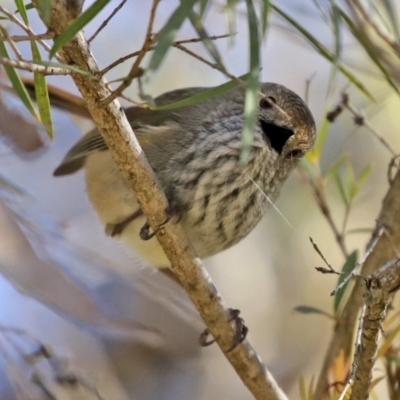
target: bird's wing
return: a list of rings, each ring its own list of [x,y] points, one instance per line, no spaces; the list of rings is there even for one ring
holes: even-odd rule
[[[168,111],[144,109],[136,107],[132,107],[125,110],[126,115],[129,122],[134,130],[140,144],[145,151],[151,147],[155,147],[159,148],[159,143],[166,140],[165,135],[171,135],[171,138],[175,136],[180,129],[181,117],[180,109]],[[93,129],[79,140],[68,152],[61,163],[54,172],[54,176],[68,175],[77,171],[84,166],[85,159],[90,154],[97,151],[102,151],[109,150],[103,138],[97,129]],[[207,88],[188,88],[166,93],[155,99],[156,105],[163,105],[178,101],[205,90]],[[160,157],[167,159],[169,155],[161,152]]]

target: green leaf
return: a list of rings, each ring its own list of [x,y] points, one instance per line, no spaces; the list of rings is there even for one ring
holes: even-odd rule
[[[377,353],[377,358],[381,358],[381,357],[385,356],[390,348],[397,337],[399,332],[400,332],[400,325],[397,326],[397,327],[392,330],[389,331],[389,333],[386,332],[384,341],[383,342]]]
[[[246,163],[249,156],[254,136],[254,130],[257,120],[260,86],[259,78],[260,68],[260,39],[257,16],[255,10],[252,0],[246,0],[249,33],[250,61],[250,75],[245,95],[244,118],[242,137],[242,148],[240,158],[241,163]]]
[[[366,51],[370,58],[383,74],[389,84],[396,92],[396,93],[400,94],[399,89],[396,84],[393,80],[390,73],[384,66],[380,60],[380,56],[376,52],[375,48],[369,43],[364,34],[344,12],[341,9],[340,12],[341,16],[354,36],[363,47],[365,51]]]
[[[54,138],[54,132],[52,120],[50,102],[46,80],[43,74],[34,73],[34,84],[36,101],[38,105],[40,119],[49,137],[52,139]],[[22,0],[14,0],[18,11],[27,26],[30,26],[26,7]],[[38,47],[36,41],[31,41],[31,46],[33,61],[36,63],[41,61],[41,55]],[[41,0],[39,3],[39,7],[42,14],[44,5],[46,2],[49,9],[50,3],[46,0]]]
[[[373,232],[373,228],[354,228],[356,229],[351,229],[346,231],[346,235],[353,234],[361,234],[359,233],[371,234]]]
[[[372,171],[372,165],[370,164],[363,169],[357,177],[356,180],[356,186],[355,190],[354,197],[360,192],[366,181],[370,175]]]
[[[322,154],[329,132],[330,127],[331,125],[327,119],[324,119],[318,131],[317,136],[316,142],[313,148],[306,154],[306,158],[313,164],[316,165],[318,164]]]
[[[39,0],[38,4],[38,8],[41,16],[44,22],[48,22],[50,18],[51,14],[51,4],[50,0]]]
[[[322,56],[332,63],[334,62],[334,57],[331,52],[308,31],[287,14],[275,5],[271,4],[272,8],[283,18],[290,24],[300,32],[304,37],[318,52]],[[357,79],[355,75],[350,72],[342,63],[338,67],[339,69],[349,80],[351,82],[365,95],[370,99],[374,101],[374,97],[372,95],[364,85]]]
[[[336,161],[330,166],[326,172],[325,171],[324,178],[332,177],[331,176],[338,173],[338,171],[344,164],[349,158],[349,154],[344,154]]]
[[[295,311],[302,314],[312,314],[323,315],[328,317],[332,319],[334,319],[334,317],[326,312],[318,308],[311,306],[301,305],[303,306],[298,306],[294,308],[294,312]]]
[[[29,4],[26,4],[24,8],[25,8],[26,11],[33,9],[35,9],[34,5],[31,3],[27,3]],[[21,12],[17,9],[15,13],[17,14]]]
[[[54,138],[54,132],[52,119],[51,112],[51,108],[46,80],[44,74],[34,73],[34,84],[36,99],[38,105],[41,121],[49,137],[52,139]],[[41,61],[41,55],[37,45],[35,41],[31,41],[32,54],[34,61]]]
[[[33,116],[37,120],[41,120],[28,93],[20,77],[16,71],[14,67],[4,66],[6,73],[9,78],[14,89],[20,99],[28,110]],[[2,39],[4,38],[0,30],[0,56],[4,58],[9,58],[9,56],[5,43]]]
[[[149,63],[149,70],[157,70],[164,58],[167,52],[171,46],[174,41],[178,31],[185,20],[189,15],[192,10],[196,0],[186,0],[178,6],[160,32],[159,39],[153,53]]]
[[[398,12],[396,9],[396,3],[395,3],[390,0],[382,0],[381,3],[383,3],[383,6],[390,21],[392,26],[392,29],[398,42],[400,42],[400,31],[397,17],[399,16]]]
[[[54,44],[49,54],[51,58],[65,45],[75,37],[78,32],[90,22],[93,18],[97,16],[100,12],[111,0],[97,0],[89,7],[69,26],[55,39]]]
[[[29,21],[25,5],[23,1],[24,0],[14,0],[16,6],[19,13],[20,13],[23,20],[25,24],[29,26]]]
[[[335,41],[334,52],[333,56],[334,58],[332,63],[333,67],[331,71],[329,82],[329,91],[333,90],[333,84],[335,80],[340,63],[341,57],[342,47],[341,32],[340,25],[341,21],[340,16],[340,10],[336,5],[334,0],[329,0],[331,7],[331,17],[334,37]]]
[[[268,26],[269,12],[270,14],[271,5],[269,0],[262,0],[261,3],[261,19],[262,17],[261,30],[262,36],[264,36],[266,32]]]
[[[360,173],[357,177],[357,182],[359,186],[360,190],[363,187],[368,178],[371,174],[372,170],[372,165],[370,164],[368,164]]]
[[[308,400],[308,398],[306,384],[305,380],[303,376],[301,376],[300,379],[299,383],[300,399],[303,400]]]
[[[210,1],[208,0],[199,0],[199,15],[201,19],[204,18],[205,15],[210,5]]]
[[[341,284],[342,282],[347,276],[355,267],[357,263],[358,255],[358,250],[354,250],[348,257],[343,266],[341,271],[341,275],[339,275],[338,283],[337,286]],[[334,301],[334,309],[335,315],[338,313],[339,307],[341,303],[342,299],[349,284],[350,280],[343,286],[343,288],[337,292]]]
[[[234,38],[236,30],[236,20],[237,12],[236,8],[238,3],[238,0],[227,0],[227,3],[223,10],[228,20],[228,30],[230,37],[230,44],[232,45],[234,41]]]
[[[91,78],[96,80],[100,79],[98,77],[94,76],[90,73],[72,65],[65,64],[61,63],[42,60],[33,60],[31,61],[27,61],[38,65],[57,68],[65,69],[75,73],[90,77]]]
[[[194,95],[182,100],[176,102],[161,106],[149,107],[149,108],[157,110],[169,110],[183,107],[195,104],[226,92],[236,87],[239,83],[236,81],[230,81],[228,82],[213,88],[204,91],[198,94]],[[246,74],[239,77],[238,80],[244,81],[248,80],[250,74]]]
[[[334,173],[334,178],[340,193],[342,200],[344,203],[347,208],[349,205],[349,201],[345,186],[342,180],[342,179],[338,173]]]
[[[306,155],[300,162],[301,168],[302,166],[305,170],[310,180],[313,182],[320,178],[320,173],[318,165],[311,161],[310,160]]]
[[[194,11],[190,11],[188,16],[190,20],[192,25],[201,39],[203,44],[211,56],[218,65],[224,70],[226,70],[224,63],[220,54],[213,40],[211,40],[201,21],[201,17],[194,12]],[[181,4],[182,3],[187,0],[181,0]]]

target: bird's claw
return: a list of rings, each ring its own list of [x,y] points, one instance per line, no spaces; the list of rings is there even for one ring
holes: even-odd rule
[[[141,229],[139,234],[141,239],[146,241],[151,239],[158,234],[163,227],[169,222],[170,222],[172,218],[177,218],[174,222],[178,223],[180,221],[182,213],[180,209],[176,209],[173,207],[169,206],[169,207],[166,211],[166,215],[167,215],[166,219],[163,223],[159,224],[153,232],[150,232],[151,228],[150,224],[147,220]]]
[[[230,321],[235,322],[235,333],[231,347],[226,351],[228,353],[235,349],[238,345],[244,341],[248,333],[248,329],[244,322],[243,318],[240,317],[240,310],[236,309],[229,309],[230,317]],[[208,340],[209,332],[208,328],[199,336],[199,342],[200,346],[205,347],[209,346],[215,342],[215,339]]]

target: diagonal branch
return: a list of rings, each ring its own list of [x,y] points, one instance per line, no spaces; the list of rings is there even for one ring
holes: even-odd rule
[[[361,272],[363,276],[370,275],[388,260],[395,258],[399,255],[395,247],[400,247],[400,170],[399,168],[383,201],[377,224],[370,242],[374,240],[382,226],[385,228],[385,233],[379,239],[374,250],[366,260]],[[352,346],[352,340],[358,313],[362,305],[363,299],[363,284],[357,281],[339,319],[334,331],[332,339],[325,357],[323,366],[319,377],[315,394],[316,398],[322,398],[328,386],[327,376],[333,361],[337,358],[340,352],[344,351],[346,358],[350,357]]]
[[[225,356],[256,399],[285,400],[286,397],[249,343],[245,341],[230,352],[226,351],[231,347],[236,332],[230,321],[230,314],[205,269],[186,238],[180,224],[167,223],[157,237],[171,263],[174,272],[190,297]],[[94,80],[73,72],[72,76],[86,103],[89,111],[106,142],[115,160],[133,191],[152,227],[156,227],[166,221],[167,200],[156,179],[118,102],[115,100],[102,107],[98,104],[110,95],[107,84],[104,80]],[[72,41],[65,45],[61,52],[67,63],[93,74],[98,71],[98,67],[82,34],[78,34]],[[48,27],[58,35],[72,22],[74,15],[68,9],[69,0],[51,0],[52,12],[48,23]],[[39,0],[34,0],[34,6],[39,7]]]
[[[382,329],[382,324],[386,316],[387,310],[390,304],[394,294],[400,288],[400,259],[397,258],[386,263],[377,271],[365,280],[367,290],[364,295],[366,307],[366,311],[362,323],[362,332],[357,364],[350,400],[355,400],[364,398],[368,398],[372,377],[372,373],[377,353],[378,344]]]

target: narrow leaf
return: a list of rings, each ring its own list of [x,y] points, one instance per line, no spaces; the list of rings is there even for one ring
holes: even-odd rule
[[[298,306],[294,308],[294,312],[295,311],[302,314],[312,314],[323,315],[328,317],[332,319],[334,319],[334,317],[322,310],[312,306]]]
[[[334,173],[334,178],[340,194],[343,202],[346,207],[348,207],[349,203],[349,201],[348,196],[346,192],[345,187],[341,178],[339,174],[338,173]]]
[[[313,148],[307,153],[306,157],[312,164],[316,165],[318,164],[327,139],[329,133],[330,125],[331,125],[327,119],[325,119],[322,123],[318,130],[316,142]]]
[[[272,8],[283,18],[290,24],[300,32],[303,36],[319,53],[322,56],[332,63],[334,62],[334,57],[330,51],[308,31],[282,10],[275,5],[271,4]],[[355,75],[350,72],[342,63],[338,67],[341,72],[365,95],[370,99],[373,100],[375,99],[365,86],[357,79]]]
[[[29,21],[25,4],[24,4],[23,0],[14,0],[16,6],[18,11],[20,14],[25,24],[29,26]]]
[[[342,282],[347,276],[355,267],[357,262],[358,256],[358,250],[354,250],[349,256],[345,262],[343,266],[341,271],[342,273],[339,277],[338,284],[336,285],[340,285]],[[335,314],[337,314],[343,297],[350,281],[350,279],[344,286],[341,290],[338,291],[335,297],[334,302],[334,310]]]
[[[40,14],[44,22],[45,22],[49,21],[51,14],[51,4],[50,0],[39,0],[38,7]]]
[[[111,0],[97,0],[89,7],[63,32],[55,39],[54,44],[50,52],[50,58],[52,58],[56,53],[58,51],[71,40],[75,37],[78,32],[90,22],[93,18],[97,16],[100,12]]]
[[[236,9],[238,2],[238,0],[227,0],[227,4],[225,8],[223,10],[228,20],[228,30],[230,37],[230,45],[233,45],[234,41],[234,34],[236,30],[236,16],[237,14]]]
[[[269,0],[262,0],[261,5],[261,19],[262,17],[261,32],[262,36],[264,36],[266,32],[268,26],[269,12],[270,14],[271,5]]]
[[[242,148],[240,158],[241,163],[246,163],[249,156],[254,136],[254,130],[257,120],[260,85],[259,79],[260,63],[260,40],[257,17],[252,0],[246,0],[249,33],[250,61],[250,75],[245,96],[244,119],[242,138]]]
[[[307,390],[306,385],[305,378],[302,376],[301,375],[299,382],[300,399],[303,400],[308,400]]]
[[[383,74],[386,80],[389,84],[396,92],[396,93],[400,94],[399,89],[396,84],[393,80],[391,74],[384,66],[381,62],[379,56],[376,52],[374,47],[369,43],[365,36],[349,17],[340,9],[340,14],[354,36],[362,46],[369,56],[370,58]]]
[[[351,229],[346,231],[346,235],[355,234],[371,234],[373,232],[373,228],[354,228],[356,229]]]
[[[370,175],[372,171],[372,166],[373,165],[369,164],[361,171],[357,178],[357,181],[360,188],[363,186]]]
[[[396,4],[394,1],[390,0],[382,0],[383,5],[387,15],[391,23],[393,31],[396,37],[397,41],[399,41],[400,43],[400,30],[398,21],[397,17],[399,16],[398,12],[396,9]]]
[[[202,39],[202,43],[205,47],[208,52],[217,64],[224,70],[226,70],[224,63],[220,54],[213,40],[210,39],[208,34],[201,21],[200,16],[193,11],[191,11],[188,16],[192,24],[198,35]],[[183,0],[180,1],[183,2]]]
[[[324,176],[325,179],[330,177],[338,173],[338,171],[344,164],[349,158],[349,154],[343,154],[336,162],[331,165],[325,173]]]
[[[378,359],[384,356],[385,356],[389,349],[392,345],[397,336],[400,331],[400,325],[398,325],[395,329],[391,330],[388,334],[386,331],[385,339],[382,344],[377,353],[377,357]]]
[[[38,65],[56,68],[60,68],[63,69],[86,76],[90,77],[93,79],[98,80],[98,77],[94,76],[90,73],[72,65],[71,65],[55,62],[43,60],[32,60],[31,62]]]
[[[18,96],[25,106],[33,116],[35,119],[40,120],[40,118],[28,93],[20,77],[14,68],[8,66],[4,66],[6,73],[9,78],[14,89]],[[2,39],[3,39],[2,33],[0,31],[0,56],[4,58],[9,58],[9,56],[5,43]]]
[[[238,80],[244,81],[248,80],[250,74],[246,74],[239,77],[237,81],[230,81],[221,85],[206,90],[202,92],[179,101],[165,105],[161,106],[150,107],[151,109],[160,110],[169,110],[183,107],[195,104],[226,92],[238,86]]]
[[[210,5],[210,1],[208,0],[199,0],[199,12],[200,18],[203,18],[205,15]]]
[[[149,63],[149,69],[154,71],[158,69],[166,54],[169,49],[174,41],[178,31],[185,20],[189,15],[193,7],[197,0],[186,0],[178,6],[160,32],[160,36]]]
[[[38,105],[41,121],[49,137],[52,139],[54,138],[54,133],[51,113],[51,109],[46,79],[44,75],[38,73],[34,73],[34,84],[36,99]],[[41,61],[41,55],[37,45],[35,41],[31,41],[32,54],[35,61]]]

